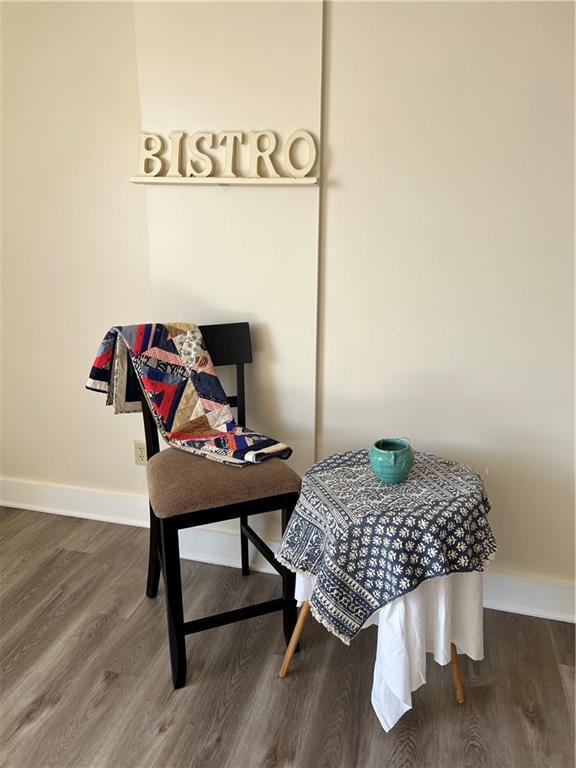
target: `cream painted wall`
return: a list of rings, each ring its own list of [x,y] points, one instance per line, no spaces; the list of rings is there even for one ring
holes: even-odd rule
[[[2,8],[2,92],[3,234],[2,243],[3,387],[2,431],[3,443],[2,475],[63,484],[143,492],[145,484],[142,468],[133,464],[132,441],[144,434],[137,419],[113,416],[98,395],[85,392],[84,385],[99,340],[111,324],[136,322],[152,313],[144,199],[125,181],[133,172],[135,138],[140,126],[132,5],[111,3],[3,3]]]
[[[320,360],[320,454],[367,445],[379,435],[409,435],[417,448],[442,453],[471,464],[484,474],[493,507],[492,520],[500,547],[495,566],[498,571],[573,580],[574,548],[573,465],[573,106],[573,5],[566,3],[333,3],[328,18],[327,144],[328,152]]]
[[[493,505],[492,520],[500,543],[497,571],[573,581],[572,415],[573,91],[573,5],[566,3],[330,3],[326,28],[326,184],[320,218],[322,226],[317,444],[320,454],[366,445],[382,434],[409,434],[416,446],[465,460],[484,473]],[[132,186],[126,180],[135,170],[138,130],[274,128],[284,135],[298,127],[320,132],[321,15],[319,2],[310,4],[52,3],[3,4],[2,52],[3,212],[3,476],[28,480],[143,494],[145,473],[132,462],[132,440],[142,435],[137,417],[115,417],[83,385],[97,342],[110,323],[178,315],[212,321],[248,318],[255,327],[256,364],[250,374],[250,422],[292,442],[300,469],[313,460],[318,193],[315,189],[177,189]]]

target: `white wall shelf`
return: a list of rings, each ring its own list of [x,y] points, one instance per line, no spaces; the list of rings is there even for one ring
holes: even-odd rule
[[[129,178],[129,182],[141,184],[168,184],[191,185],[220,185],[253,186],[257,185],[270,186],[313,186],[318,184],[318,177],[312,177],[291,178],[279,177],[247,178],[235,177],[231,178],[215,177],[187,177],[149,176],[134,176]]]

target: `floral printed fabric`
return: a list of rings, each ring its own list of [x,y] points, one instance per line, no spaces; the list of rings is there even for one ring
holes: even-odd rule
[[[425,580],[455,572],[481,571],[496,552],[497,546],[487,518],[490,509],[481,478],[467,466],[429,454],[416,452],[414,465],[407,480],[399,485],[385,485],[375,477],[366,450],[335,455],[313,466],[304,476],[300,497],[283,538],[277,559],[290,570],[318,576],[310,602],[312,615],[346,644],[358,633],[368,618],[383,606],[414,589]]]

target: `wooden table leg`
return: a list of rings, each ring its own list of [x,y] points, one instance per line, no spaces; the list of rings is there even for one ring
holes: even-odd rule
[[[464,693],[460,670],[458,660],[456,647],[454,643],[451,643],[451,665],[453,680],[454,692],[457,703],[462,704],[464,703]]]
[[[308,601],[304,601],[301,607],[298,619],[286,650],[280,670],[277,676],[282,679],[286,677],[291,662],[305,623],[309,610],[310,605]]]

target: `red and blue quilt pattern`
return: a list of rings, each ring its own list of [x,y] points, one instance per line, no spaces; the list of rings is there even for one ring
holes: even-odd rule
[[[187,323],[119,325],[110,329],[100,345],[86,387],[107,394],[107,404],[113,406],[115,413],[141,411],[141,391],[145,396],[160,432],[170,445],[218,461],[235,464],[257,463],[271,457],[288,458],[292,451],[287,445],[237,425],[198,326]]]

